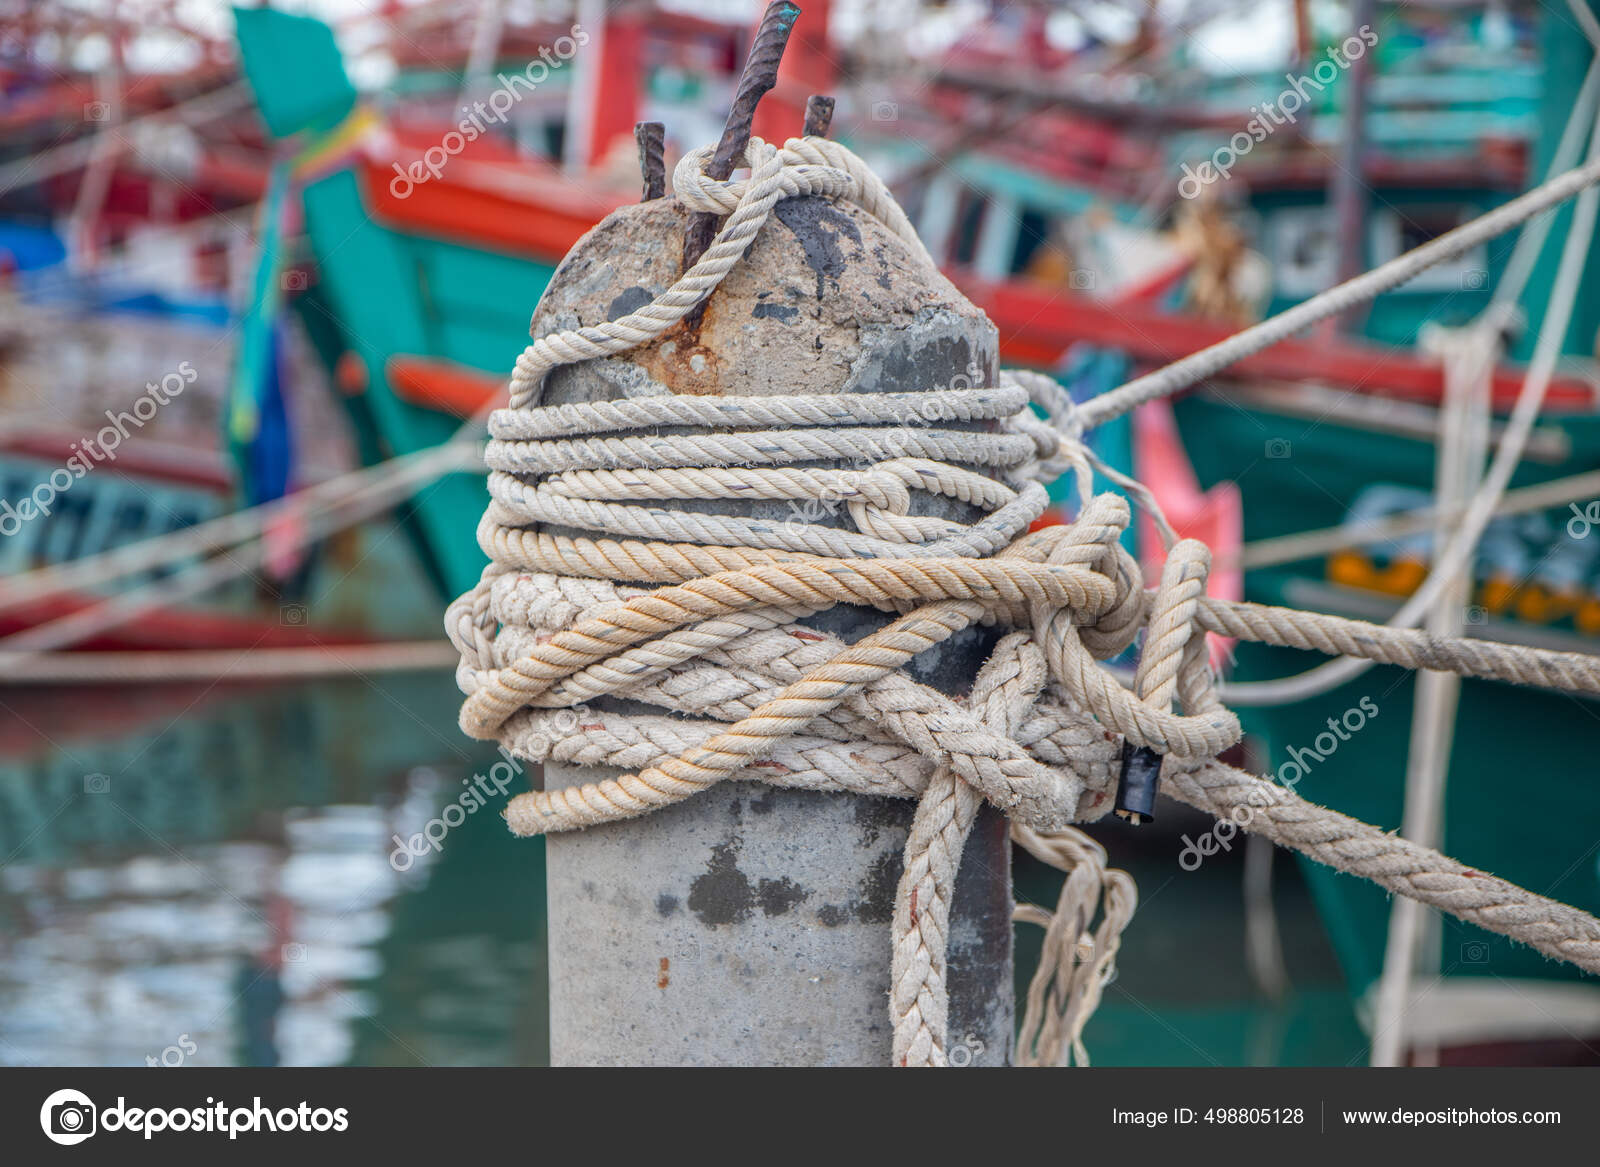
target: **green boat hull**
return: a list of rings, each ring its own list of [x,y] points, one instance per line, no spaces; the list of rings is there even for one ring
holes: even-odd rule
[[[1470,864],[1590,912],[1600,911],[1600,816],[1595,815],[1594,754],[1600,743],[1600,702],[1494,682],[1465,680],[1461,689],[1449,767],[1442,842],[1447,853]],[[1428,442],[1236,406],[1196,396],[1176,405],[1180,427],[1202,486],[1238,480],[1246,499],[1244,542],[1339,525],[1351,501],[1375,481],[1431,491],[1435,446]],[[1298,794],[1389,830],[1401,827],[1414,681],[1408,670],[1379,666],[1344,686],[1299,704],[1239,710],[1247,731],[1265,748],[1266,767],[1276,773],[1287,763],[1307,762]],[[1351,986],[1359,996],[1381,973],[1390,900],[1381,888],[1308,862],[1305,870]],[[1325,559],[1249,572],[1245,598],[1383,619],[1399,597],[1328,583]],[[1444,925],[1441,968],[1445,975],[1582,978],[1584,974],[1475,928],[1448,919]],[[1528,485],[1600,466],[1600,422],[1585,417],[1564,424],[1574,452],[1562,464],[1525,464],[1512,486]],[[1242,682],[1299,674],[1325,658],[1295,650],[1240,644],[1231,677]],[[1328,718],[1340,719],[1366,699],[1379,710],[1331,751]],[[1514,630],[1515,620],[1488,612],[1481,583],[1470,611],[1488,622],[1478,635]],[[1600,650],[1568,621],[1538,629],[1586,651]],[[1287,456],[1266,458],[1268,447]],[[1564,511],[1549,519],[1564,524]]]

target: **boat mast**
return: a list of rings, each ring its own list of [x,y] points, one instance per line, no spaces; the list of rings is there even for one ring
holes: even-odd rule
[[[1368,99],[1375,53],[1365,52],[1350,61],[1344,85],[1346,104],[1341,120],[1339,156],[1330,177],[1327,202],[1333,219],[1336,254],[1336,284],[1352,279],[1366,269],[1367,185],[1365,175]],[[1359,39],[1361,28],[1372,28],[1377,18],[1377,0],[1352,0],[1349,35]],[[1329,319],[1325,326],[1327,334],[1356,331],[1365,312],[1358,308]]]

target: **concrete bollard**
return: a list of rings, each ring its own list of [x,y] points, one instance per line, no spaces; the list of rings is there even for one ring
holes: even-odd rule
[[[889,977],[892,904],[913,807],[909,801],[785,790],[731,781],[645,818],[548,838],[551,1055],[558,1065],[885,1065],[890,1058]],[[748,254],[711,298],[701,320],[621,357],[563,367],[548,377],[543,403],[612,399],[652,392],[739,395],[901,392],[994,383],[998,360],[996,329],[952,285],[864,212],[814,197],[781,202]],[[1013,1042],[1010,846],[1003,816],[985,807],[964,852],[951,920],[949,1041],[954,1064],[1005,1064]],[[619,209],[580,241],[555,275],[533,320],[533,334],[620,317],[662,292],[679,274],[688,213],[675,199],[661,199]],[[964,696],[996,635],[973,627],[915,662],[914,675],[947,693]],[[853,641],[888,622],[881,612],[840,606],[807,622]],[[789,503],[681,502],[672,504],[785,521],[795,516]],[[552,790],[616,774],[551,762],[543,778]],[[926,511],[970,522],[978,516],[963,504],[933,497]],[[810,520],[846,526],[844,509]],[[591,704],[599,712],[631,706],[609,699]]]

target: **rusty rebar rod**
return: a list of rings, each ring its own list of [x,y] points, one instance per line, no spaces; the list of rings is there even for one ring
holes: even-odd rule
[[[806,106],[803,133],[807,137],[827,137],[836,105],[835,98],[819,95],[813,95],[808,98]]]
[[[719,181],[729,178],[747,146],[757,103],[776,83],[780,61],[795,22],[802,10],[789,0],[775,0],[767,8],[759,25],[722,134],[706,171],[708,176]],[[692,218],[685,235],[683,267],[686,272],[702,256],[716,234],[718,215],[702,211]],[[703,304],[688,316],[687,323],[692,328],[703,313]]]
[[[647,202],[662,198],[665,194],[664,143],[664,124],[659,122],[641,122],[636,124],[634,134],[637,146],[643,186],[641,202]]]

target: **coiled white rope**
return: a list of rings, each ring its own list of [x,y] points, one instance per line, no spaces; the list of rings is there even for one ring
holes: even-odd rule
[[[780,151],[753,139],[748,183],[712,183],[699,172],[706,153],[688,155],[675,180],[688,206],[730,215],[703,259],[655,302],[620,321],[543,336],[519,359],[511,408],[491,419],[494,499],[478,534],[493,561],[479,585],[450,606],[446,628],[461,654],[462,728],[531,760],[620,767],[623,777],[516,796],[505,815],[519,835],[584,828],[652,812],[729,778],[917,799],[891,931],[893,1060],[902,1066],[946,1063],[946,946],[950,900],[964,839],[984,798],[1008,812],[1019,844],[1071,870],[1054,918],[1024,909],[1018,918],[1047,925],[1046,962],[1030,991],[1021,1062],[1082,1061],[1081,1029],[1104,983],[1134,901],[1130,883],[1104,866],[1103,851],[1069,824],[1105,814],[1123,740],[1164,753],[1169,791],[1221,816],[1239,813],[1273,840],[1599,972],[1600,922],[1214,762],[1239,736],[1238,720],[1220,704],[1206,660],[1204,631],[1597,693],[1600,658],[1454,640],[1307,613],[1205,598],[1209,551],[1195,540],[1174,541],[1159,587],[1146,594],[1136,564],[1119,543],[1130,514],[1117,495],[1089,496],[1091,459],[1079,440],[1084,417],[1048,377],[1012,373],[998,389],[951,391],[932,406],[939,419],[988,412],[999,432],[961,435],[962,451],[937,459],[938,430],[914,430],[931,444],[888,450],[876,406],[841,398],[661,399],[538,407],[543,374],[560,363],[618,354],[659,335],[706,297],[743,254],[779,198],[806,193],[848,198],[871,210],[918,249],[902,214],[861,161],[834,142],[792,140]],[[830,489],[846,496],[856,531],[828,531],[629,505],[632,501],[740,497],[821,500]],[[911,658],[979,621],[1011,625],[962,703],[913,681],[900,670]],[[1082,504],[1073,524],[1022,534],[1040,479],[1073,472]],[[800,622],[839,602],[892,612],[887,626],[849,646]],[[904,499],[917,488],[963,497],[988,515],[976,523],[916,522]],[[604,694],[676,712],[674,716],[593,710],[574,727],[568,708]],[[1134,691],[1101,663],[1127,646],[1148,629]],[[802,459],[848,461],[864,470],[806,471],[789,464]],[[718,432],[640,436],[659,424],[714,426]],[[541,523],[589,529],[600,537],[551,535]],[[948,463],[992,466],[1003,482]],[[1044,425],[1022,408],[1026,397],[1052,419]]]

